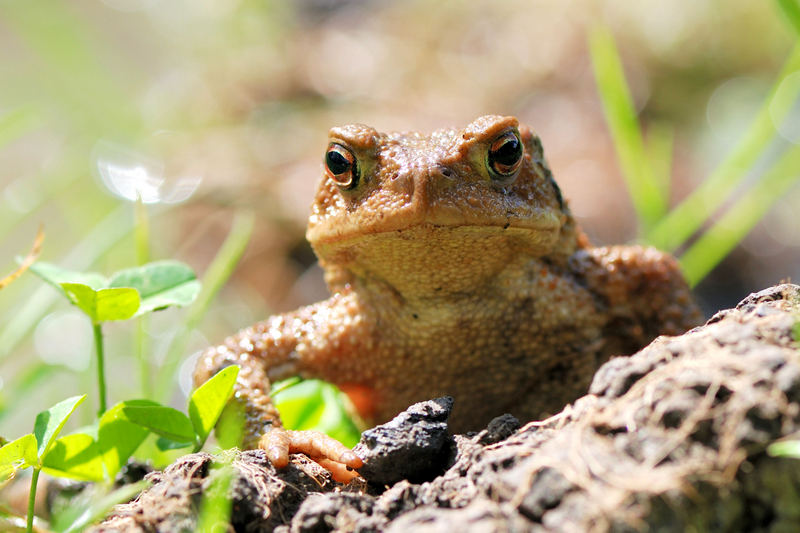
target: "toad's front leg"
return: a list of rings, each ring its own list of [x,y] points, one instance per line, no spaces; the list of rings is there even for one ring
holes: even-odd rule
[[[353,293],[340,293],[323,302],[301,308],[294,312],[276,316],[243,330],[202,354],[195,369],[194,380],[196,387],[227,366],[237,365],[241,367],[234,390],[234,400],[242,407],[245,417],[243,448],[265,448],[271,462],[277,467],[286,466],[290,453],[304,453],[330,471],[338,481],[347,481],[356,475],[347,468],[359,468],[363,463],[354,453],[335,440],[319,432],[285,430],[282,426],[279,415],[269,395],[271,382],[293,376],[330,378],[330,368],[348,368],[355,372],[358,367],[345,361],[364,349],[362,339],[369,338],[370,325],[363,319],[359,303]],[[338,376],[338,381],[358,381],[358,376]]]
[[[600,297],[606,307],[607,321],[604,334],[606,355],[630,354],[640,349],[659,335],[677,335],[702,323],[702,316],[692,297],[691,292],[676,260],[671,256],[654,248],[633,245],[590,248],[579,251],[570,259],[573,270],[581,277],[592,292]]]

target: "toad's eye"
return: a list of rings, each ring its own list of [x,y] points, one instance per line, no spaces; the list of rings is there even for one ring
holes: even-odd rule
[[[325,156],[325,166],[326,172],[329,178],[340,187],[344,189],[350,189],[355,187],[358,181],[358,169],[356,157],[348,148],[336,143],[331,143],[329,146]]]
[[[497,138],[491,145],[488,152],[488,163],[493,176],[497,178],[505,178],[514,174],[519,168],[522,161],[523,151],[522,143],[517,133],[513,131],[508,131]]]

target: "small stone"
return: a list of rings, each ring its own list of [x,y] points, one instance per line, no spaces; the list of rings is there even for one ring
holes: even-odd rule
[[[478,443],[485,445],[490,445],[504,440],[511,436],[516,430],[520,428],[520,423],[517,418],[510,414],[505,414],[495,418],[488,424],[487,428],[478,435]]]
[[[453,400],[450,396],[414,404],[387,423],[364,432],[358,445],[354,448],[354,452],[365,461],[365,465],[359,469],[359,474],[372,484],[381,485],[391,485],[404,479],[414,482],[420,482],[430,480],[443,472],[442,456],[446,454],[452,439],[448,434],[447,420],[452,409]]]

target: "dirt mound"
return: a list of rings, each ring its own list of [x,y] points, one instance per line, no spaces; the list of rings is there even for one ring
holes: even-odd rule
[[[800,356],[791,331],[800,318],[800,286],[783,285],[750,296],[735,308],[717,313],[707,324],[678,337],[661,337],[633,356],[614,359],[598,370],[589,393],[547,421],[529,423],[517,431],[513,419],[502,417],[480,434],[439,439],[432,453],[441,463],[438,469],[426,463],[425,472],[405,473],[406,478],[390,486],[362,483],[344,487],[330,481],[327,474],[301,458],[276,473],[260,451],[242,452],[232,463],[237,474],[230,491],[234,504],[232,523],[237,531],[412,531],[495,530],[503,531],[568,530],[626,531],[653,528],[660,531],[711,530],[740,531],[800,531],[800,461],[770,457],[765,451],[768,443],[800,431]],[[193,531],[200,494],[210,483],[208,474],[213,458],[205,453],[186,456],[161,473],[149,474],[155,484],[132,503],[117,507],[116,514],[93,531]],[[429,407],[441,423],[443,401]],[[419,416],[405,417],[419,424]]]

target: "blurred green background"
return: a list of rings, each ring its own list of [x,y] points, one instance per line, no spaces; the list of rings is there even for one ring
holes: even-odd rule
[[[221,246],[237,213],[255,213],[253,236],[235,273],[186,343],[177,382],[159,366],[187,311],[157,313],[145,326],[151,335],[152,375],[168,382],[171,402],[182,406],[190,383],[191,354],[260,319],[326,297],[321,272],[304,237],[305,222],[330,126],[359,121],[383,130],[421,130],[464,125],[483,113],[514,114],[538,131],[554,174],[582,226],[596,244],[633,242],[640,232],[596,90],[586,35],[599,23],[614,34],[642,127],[672,159],[670,203],[675,204],[697,186],[737,143],[760,107],[797,38],[773,2],[745,0],[674,0],[667,2],[628,0],[407,1],[93,0],[0,0],[0,273],[13,271],[16,257],[27,252],[41,223],[47,232],[41,258],[65,267],[109,273],[138,263],[133,199],[138,189],[148,206],[152,259],[178,258],[202,275]],[[70,395],[95,391],[90,324],[41,281],[27,273],[0,293],[0,435],[15,436],[28,431],[36,412]],[[696,288],[707,315],[781,279],[800,279],[800,186],[790,187],[731,255]],[[132,327],[123,323],[106,328],[110,402],[142,396]],[[792,109],[749,179],[754,181],[782,149],[800,141],[800,110]],[[93,408],[75,414],[90,422]]]

